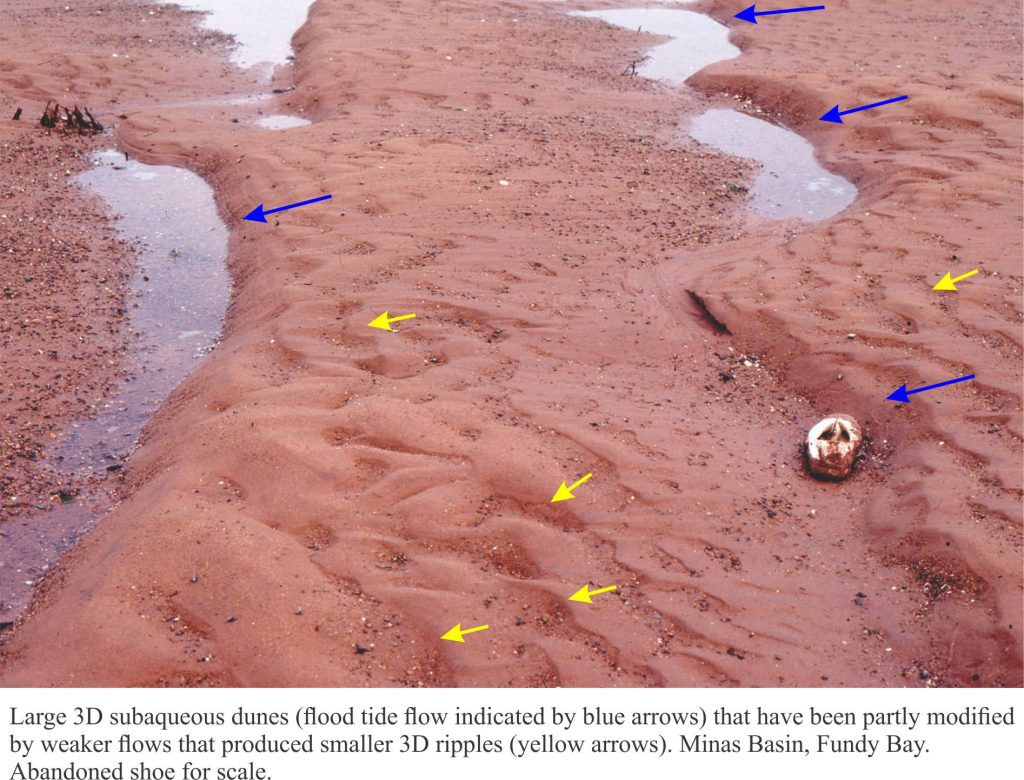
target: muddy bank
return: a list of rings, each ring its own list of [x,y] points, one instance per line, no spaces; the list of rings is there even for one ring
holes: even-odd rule
[[[229,281],[225,266],[227,230],[219,219],[211,190],[197,175],[178,167],[145,165],[111,148],[92,155],[92,166],[74,178],[77,185],[100,196],[115,216],[118,237],[133,248],[130,279],[119,296],[106,288],[111,297],[122,298],[111,328],[131,335],[122,356],[123,374],[92,408],[59,427],[33,461],[36,475],[51,478],[52,505],[36,504],[39,514],[19,516],[3,525],[4,555],[0,575],[0,592],[9,615],[14,618],[29,603],[38,577],[77,539],[84,535],[110,510],[117,498],[122,474],[146,424],[168,396],[216,344],[229,294]]]
[[[71,421],[89,415],[102,404],[122,374],[124,356],[130,345],[123,292],[133,255],[107,223],[101,205],[82,198],[66,175],[82,166],[79,141],[44,134],[35,122],[41,109],[29,121],[0,123],[0,155],[6,176],[0,206],[0,342],[3,352],[0,453],[0,623],[13,620],[17,603],[29,595],[32,583],[43,573],[38,555],[30,558],[12,554],[15,533],[30,519],[77,504],[79,495],[89,491],[90,476],[60,473],[48,459],[51,448]],[[92,489],[116,490],[117,476],[99,479]]]
[[[108,130],[120,123],[124,107],[155,90],[172,100],[193,90],[167,78],[164,61],[189,54],[179,73],[186,80],[228,73],[223,64],[224,38],[191,29],[192,15],[171,7],[141,2],[83,3],[56,13],[37,2],[13,2],[5,10],[7,22],[0,36],[4,53],[0,60],[0,159],[5,175],[0,212],[0,301],[4,375],[0,411],[4,423],[0,440],[0,624],[12,621],[56,552],[68,545],[93,517],[105,513],[120,495],[122,473],[117,469],[77,468],[77,453],[69,450],[69,432],[109,406],[119,386],[138,372],[138,336],[130,320],[135,306],[127,284],[136,271],[137,247],[120,235],[104,202],[75,182],[74,176],[90,168],[90,154],[110,143],[110,136],[49,131],[38,123],[46,104],[55,98],[73,105],[91,105]],[[234,74],[223,86],[245,84]],[[85,38],[74,34],[81,26],[91,31]],[[137,80],[135,67],[147,75]]]
[[[168,107],[134,109],[118,130],[123,149],[188,163],[210,180],[232,231],[228,258],[237,289],[222,345],[164,406],[128,469],[129,497],[73,554],[1,653],[4,684],[581,685],[1020,685],[1020,516],[1012,435],[1018,422],[1019,270],[994,242],[1016,247],[1018,145],[1019,105],[988,84],[1006,77],[1000,64],[1020,41],[987,39],[986,13],[940,2],[958,22],[939,25],[935,4],[909,2],[865,18],[849,7],[830,13],[828,24],[852,40],[810,65],[799,28],[775,26],[763,37],[735,33],[743,55],[697,75],[698,93],[629,76],[627,67],[659,40],[530,4],[447,3],[444,15],[425,0],[387,8],[318,3],[295,41],[294,85],[275,110],[316,119],[312,126],[269,132]],[[747,98],[815,140],[822,159],[861,188],[850,210],[817,226],[752,220],[743,194],[725,183],[753,184],[756,167],[697,144],[678,130],[681,119],[715,105],[745,108]],[[811,121],[837,101],[836,88],[889,90],[899,57],[912,58],[934,116],[942,96],[953,118],[985,105],[981,132],[962,119],[918,124],[908,102],[879,122],[827,137]],[[804,477],[799,444],[810,425],[829,410],[853,413],[873,438],[854,478],[836,486]],[[961,369],[968,357],[982,383],[897,411],[883,398],[901,383]],[[955,300],[930,298],[929,284],[969,251],[985,254],[996,296],[971,287]],[[238,222],[255,204],[280,205],[330,191],[329,204],[281,214],[264,226]],[[584,583],[620,586],[602,603],[578,606],[566,599]],[[439,640],[453,624],[493,626],[463,646]],[[388,334],[365,326],[384,310],[418,315]],[[875,24],[877,73],[851,81]],[[554,489],[593,472],[572,502],[549,504]],[[925,28],[932,35],[916,50],[898,30]],[[986,39],[984,47],[961,46],[966,30]],[[953,61],[925,61],[937,45]],[[412,26],[417,41],[395,45]]]

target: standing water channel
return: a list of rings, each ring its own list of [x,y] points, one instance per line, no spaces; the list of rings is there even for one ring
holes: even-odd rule
[[[44,466],[57,475],[74,475],[90,486],[74,496],[61,493],[62,503],[41,514],[4,523],[0,543],[0,629],[8,628],[29,603],[36,584],[56,559],[110,510],[117,500],[117,490],[106,476],[120,470],[137,444],[144,426],[165,400],[217,343],[230,294],[230,279],[226,267],[228,229],[219,219],[212,189],[197,175],[177,167],[146,165],[129,159],[113,149],[95,155],[93,168],[78,176],[78,183],[100,195],[117,217],[120,234],[137,247],[138,264],[127,292],[126,308],[135,342],[129,365],[131,374],[93,417],[74,422],[48,451]],[[306,20],[311,0],[183,0],[182,7],[207,12],[201,25],[233,35],[236,45],[230,56],[239,68],[256,68],[265,76],[292,57],[291,37]],[[274,114],[256,121],[266,130],[284,130],[310,123],[302,118]]]
[[[89,530],[116,500],[116,490],[102,477],[120,470],[137,443],[144,426],[169,395],[217,343],[231,289],[226,266],[228,231],[219,218],[212,189],[199,176],[177,167],[144,165],[110,149],[94,156],[94,167],[77,177],[77,182],[99,194],[118,217],[118,231],[137,248],[138,263],[126,294],[126,308],[135,343],[129,366],[131,374],[94,416],[73,423],[47,453],[45,465],[55,473],[85,477],[86,488],[76,496],[61,494],[66,501],[42,515],[4,524],[4,552],[0,575],[0,598],[7,605],[7,614],[19,614],[28,602],[37,579],[80,535]]]
[[[817,162],[812,145],[805,139],[790,130],[735,110],[715,108],[708,110],[691,121],[685,129],[694,140],[728,154],[754,160],[763,167],[750,190],[750,206],[757,215],[777,219],[799,218],[810,221],[822,220],[839,213],[855,200],[858,191],[851,182],[826,170]],[[599,19],[616,26],[669,37],[669,41],[651,48],[637,69],[638,75],[680,86],[697,71],[713,63],[739,56],[739,50],[728,41],[729,29],[703,14],[685,10],[657,8],[575,12],[580,16]]]
[[[188,9],[207,12],[201,26],[230,34],[234,38],[237,45],[231,56],[233,63],[244,69],[259,65],[272,67],[285,61],[292,55],[291,40],[293,35],[306,20],[312,0],[182,0],[178,4]]]
[[[93,471],[123,460],[136,442],[144,424],[217,341],[231,288],[226,266],[228,231],[218,216],[212,189],[198,176],[186,170],[169,166],[153,166],[123,159],[123,155],[113,150],[96,154],[94,168],[80,175],[78,181],[100,194],[117,217],[120,233],[138,247],[139,263],[128,292],[128,308],[139,364],[133,377],[125,383],[103,410],[85,422],[74,424],[62,443],[49,454],[57,457],[60,471]]]

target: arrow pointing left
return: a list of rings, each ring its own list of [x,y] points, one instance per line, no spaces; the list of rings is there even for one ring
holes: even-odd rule
[[[820,117],[818,121],[823,121],[838,124],[844,124],[842,117],[851,114],[869,110],[910,99],[907,95],[849,109],[843,110],[837,105]]]
[[[330,199],[334,196],[330,194],[272,209],[265,209],[262,203],[245,216],[243,220],[265,223],[267,222],[266,215],[297,208],[307,205]]]
[[[554,503],[575,498],[572,491],[589,480],[592,476],[592,473],[588,473],[582,478],[570,486],[566,486],[565,482],[562,482],[555,494],[549,503]]]
[[[592,596],[597,595],[617,590],[617,586],[610,586],[593,590],[589,590],[589,585],[585,585],[570,597],[569,600],[586,603],[592,603]]]
[[[393,331],[389,323],[414,318],[416,317],[415,313],[408,314],[395,317],[388,317],[389,313],[387,310],[367,324],[368,326],[389,331]]]
[[[489,624],[467,629],[462,629],[461,624],[457,624],[452,628],[440,637],[444,640],[465,643],[464,636],[473,633],[483,631],[489,628]]]
[[[972,374],[954,379],[910,390],[907,389],[906,383],[886,397],[890,400],[902,403],[909,403],[911,399],[909,396],[928,391],[975,379],[975,375]]]
[[[754,24],[758,24],[756,16],[764,16],[788,14],[804,12],[825,10],[825,5],[803,7],[768,11],[756,11],[756,4],[751,6],[738,13],[734,17]]]
[[[979,269],[976,269],[957,277],[953,278],[951,272],[947,272],[945,276],[931,289],[939,291],[957,291],[956,283],[962,281],[979,273]]]

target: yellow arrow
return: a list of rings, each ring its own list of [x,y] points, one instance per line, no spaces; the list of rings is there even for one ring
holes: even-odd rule
[[[592,596],[617,590],[617,586],[611,586],[590,591],[587,584],[569,597],[569,600],[587,603],[592,603]]]
[[[485,625],[463,630],[460,624],[457,624],[440,638],[446,640],[456,642],[465,643],[464,635],[482,631],[488,629],[490,625]]]
[[[371,327],[389,331],[393,331],[389,323],[413,318],[417,317],[414,313],[395,317],[388,317],[388,310],[367,324]]]
[[[587,481],[592,477],[592,473],[588,473],[582,478],[570,486],[566,486],[565,482],[562,482],[556,493],[549,503],[562,501],[574,498],[572,491]]]
[[[967,273],[955,278],[951,278],[951,273],[947,272],[945,276],[933,287],[933,290],[946,291],[957,291],[955,283],[959,282],[979,273],[979,269],[975,269]]]

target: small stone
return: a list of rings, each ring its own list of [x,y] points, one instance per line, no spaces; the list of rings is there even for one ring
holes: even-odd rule
[[[810,472],[820,478],[832,480],[841,480],[849,476],[862,440],[862,433],[859,425],[855,419],[847,415],[837,414],[825,418],[812,427],[807,436],[807,465]]]

